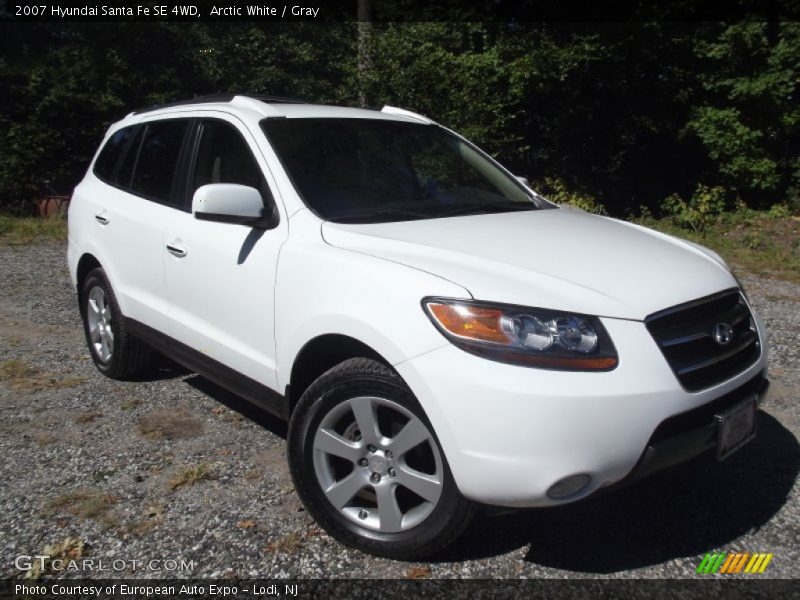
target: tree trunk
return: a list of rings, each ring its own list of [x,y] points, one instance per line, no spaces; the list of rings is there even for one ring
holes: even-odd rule
[[[366,107],[369,105],[366,91],[368,75],[372,65],[370,51],[371,47],[372,29],[372,4],[371,0],[357,0],[358,8],[358,51],[357,64],[358,86],[359,103],[361,107]]]

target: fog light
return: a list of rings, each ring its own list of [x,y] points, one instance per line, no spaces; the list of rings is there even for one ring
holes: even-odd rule
[[[556,500],[564,499],[577,494],[586,488],[589,484],[591,480],[591,476],[584,474],[579,474],[566,477],[553,484],[547,491],[547,496]]]

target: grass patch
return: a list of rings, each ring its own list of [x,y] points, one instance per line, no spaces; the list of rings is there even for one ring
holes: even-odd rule
[[[160,440],[164,439],[169,440],[197,437],[203,432],[203,423],[184,410],[173,411],[175,410],[158,409],[150,412],[140,417],[137,422],[137,428],[142,435],[149,438]]]
[[[23,391],[34,392],[49,389],[60,389],[78,386],[86,382],[88,378],[71,376],[66,377],[46,372],[17,358],[0,362],[0,381],[7,382],[11,388],[17,391]]]
[[[121,410],[126,411],[133,410],[142,404],[141,400],[137,398],[128,398],[123,402],[121,406]]]
[[[201,482],[213,479],[213,471],[211,465],[207,463],[202,463],[193,467],[186,468],[180,471],[173,476],[170,481],[170,489],[174,491],[182,487],[190,487]]]
[[[26,363],[20,359],[9,359],[0,363],[0,380],[7,381],[17,380],[35,377],[41,374],[40,370]]]
[[[54,444],[60,439],[57,436],[49,432],[35,432],[33,435],[33,439],[38,447],[42,447]]]
[[[50,511],[56,513],[65,513],[79,518],[95,520],[109,528],[115,527],[118,521],[112,512],[118,498],[95,489],[88,490],[78,490],[66,493],[55,498],[47,504]]]
[[[633,220],[639,224],[703,245],[719,253],[735,271],[791,281],[800,282],[800,217],[794,216],[776,218],[768,212],[745,209],[716,215],[702,230],[693,230],[679,225],[673,217],[657,219],[648,216]]]
[[[77,424],[86,424],[91,423],[102,417],[104,415],[100,412],[96,411],[86,411],[88,412],[83,412],[75,416],[73,420]]]
[[[44,240],[67,241],[67,221],[65,217],[57,216],[47,218],[35,217],[19,217],[0,213],[0,244],[11,245],[30,245]]]

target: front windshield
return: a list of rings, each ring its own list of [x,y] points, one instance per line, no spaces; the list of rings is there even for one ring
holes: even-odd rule
[[[513,178],[507,175],[482,153],[469,144],[438,126],[377,119],[282,118],[263,120],[262,127],[295,186],[309,208],[326,220],[354,223],[393,221],[533,209],[545,207]]]

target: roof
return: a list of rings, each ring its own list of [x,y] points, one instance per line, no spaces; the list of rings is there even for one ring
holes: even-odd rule
[[[142,116],[152,113],[166,114],[200,108],[222,109],[229,111],[233,108],[258,113],[261,117],[284,118],[365,118],[383,120],[409,121],[431,123],[432,121],[421,115],[406,110],[388,106],[384,106],[381,110],[306,103],[300,100],[272,96],[233,94],[215,94],[150,107],[132,112],[127,117]]]

